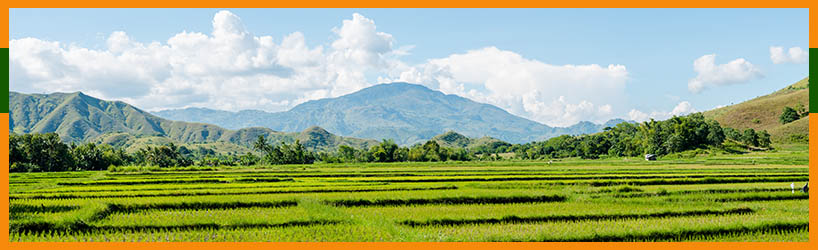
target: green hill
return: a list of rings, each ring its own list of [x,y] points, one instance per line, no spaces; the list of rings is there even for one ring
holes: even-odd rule
[[[298,139],[308,148],[319,151],[334,150],[341,144],[359,148],[375,145],[377,141],[335,136],[320,128],[310,128],[300,133],[287,133],[274,131],[268,128],[255,127],[231,130],[208,124],[173,121],[161,118],[120,101],[105,101],[80,93],[26,94],[10,92],[10,132],[19,134],[56,132],[65,142],[101,142],[130,149],[152,144],[164,144],[172,142],[182,145],[190,145],[196,147],[208,147],[218,152],[239,152],[248,150],[260,134],[276,143],[283,142],[291,143]]]
[[[430,140],[436,141],[440,145],[444,147],[455,148],[461,148],[472,149],[483,146],[487,148],[493,149],[500,146],[510,146],[511,144],[498,139],[486,136],[477,139],[473,139],[453,131],[448,131],[448,132],[435,136]]]
[[[808,125],[808,116],[787,124],[782,125],[779,121],[779,117],[786,106],[793,107],[801,103],[808,111],[809,105],[809,78],[807,77],[787,87],[768,95],[758,97],[741,103],[720,108],[704,112],[705,117],[717,120],[722,126],[729,127],[741,130],[748,128],[752,128],[758,130],[766,130],[771,134],[771,138],[774,142],[785,143],[792,142],[792,136],[807,138],[809,132]]]

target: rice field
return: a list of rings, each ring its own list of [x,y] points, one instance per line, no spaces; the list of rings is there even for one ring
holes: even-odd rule
[[[482,162],[304,165],[209,169],[205,171],[76,172],[10,174],[10,240],[17,242],[55,241],[105,242],[314,241],[701,241],[808,241],[808,194],[790,189],[791,182],[801,188],[809,179],[805,153],[795,157],[743,157],[647,162],[636,159],[572,160],[545,162]]]

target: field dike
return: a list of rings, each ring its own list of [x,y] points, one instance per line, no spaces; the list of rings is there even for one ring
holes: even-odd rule
[[[727,235],[756,233],[779,232],[792,232],[809,230],[809,222],[795,222],[793,223],[774,223],[751,226],[740,225],[722,228],[696,229],[682,229],[670,232],[653,232],[618,235],[595,235],[587,237],[565,238],[543,238],[536,241],[547,242],[634,242],[657,241],[682,241],[690,239],[698,239],[702,237],[717,237]]]
[[[283,201],[249,202],[193,202],[171,203],[131,204],[129,205],[95,203],[79,208],[75,214],[59,221],[26,220],[19,222],[10,223],[10,232],[25,232],[32,233],[53,231],[82,232],[111,229],[136,231],[141,230],[183,228],[213,228],[236,227],[240,228],[259,227],[274,227],[297,226],[307,223],[326,224],[338,223],[338,221],[310,221],[290,222],[278,224],[257,224],[235,225],[197,224],[165,227],[161,226],[116,227],[94,226],[92,223],[103,219],[114,213],[131,213],[144,210],[183,209],[199,210],[214,209],[255,208],[274,208],[295,206],[299,204],[294,200],[285,200]]]
[[[432,204],[437,205],[483,204],[503,204],[526,203],[549,202],[562,202],[567,200],[567,197],[559,195],[544,195],[542,196],[519,196],[497,197],[451,197],[429,198],[392,199],[380,199],[376,200],[358,199],[351,199],[324,201],[325,204],[336,206],[344,206],[348,207],[363,206],[396,206],[419,205],[428,205]]]
[[[80,209],[80,206],[45,206],[43,205],[39,206],[31,205],[15,204],[11,204],[9,208],[10,214],[30,212],[33,213],[44,213],[63,212],[75,210]]]
[[[712,215],[748,214],[756,212],[749,208],[735,208],[737,209],[719,210],[697,210],[674,212],[669,211],[665,212],[642,214],[599,214],[577,215],[565,215],[543,216],[528,217],[508,216],[500,218],[464,219],[442,219],[422,221],[417,221],[407,220],[398,223],[400,224],[413,227],[430,226],[454,226],[472,224],[489,224],[534,223],[557,222],[597,221],[602,220],[648,219],[677,217],[690,217]]]
[[[713,178],[691,179],[663,179],[635,181],[604,181],[586,182],[564,183],[557,183],[560,184],[564,184],[568,185],[575,184],[586,184],[597,187],[604,186],[630,185],[637,186],[660,185],[682,185],[705,184],[715,184],[738,183],[751,183],[774,182],[804,181],[808,181],[810,177],[806,176],[800,177],[782,177],[778,178],[774,177],[762,178]]]
[[[618,198],[630,198],[643,197],[660,196],[677,195],[700,194],[717,194],[740,193],[769,192],[777,192],[790,191],[790,188],[746,188],[744,189],[714,189],[692,190],[688,190],[665,192],[660,192],[650,193],[652,192],[639,193],[614,194],[613,197]],[[597,193],[603,193],[602,191]]]
[[[348,193],[371,192],[409,191],[449,190],[457,189],[457,186],[443,186],[441,187],[411,188],[380,188],[358,189],[322,189],[300,190],[276,190],[254,191],[219,192],[202,191],[198,192],[159,193],[133,194],[87,195],[62,194],[54,195],[14,195],[9,197],[10,200],[25,199],[64,199],[87,198],[126,198],[149,197],[162,197],[193,196],[220,195],[244,195],[267,194],[282,194],[305,193]]]
[[[510,181],[549,181],[572,180],[614,180],[610,183],[619,183],[615,180],[648,180],[648,182],[658,180],[676,181],[679,179],[686,180],[717,180],[727,178],[754,178],[758,179],[762,178],[777,179],[775,178],[786,179],[808,179],[808,174],[730,174],[726,175],[684,175],[666,176],[648,175],[626,176],[541,176],[519,177],[465,177],[422,179],[388,179],[366,180],[355,180],[362,182],[390,182],[388,183],[423,182],[487,182]]]
[[[249,182],[280,182],[293,181],[292,178],[240,178],[231,180],[221,179],[176,179],[135,181],[112,181],[108,180],[85,182],[59,182],[56,184],[63,186],[91,186],[114,185],[137,185],[160,184],[181,184],[204,183],[226,183]]]
[[[794,195],[789,194],[783,195],[756,195],[741,197],[720,198],[713,201],[718,202],[736,202],[741,201],[739,202],[758,201],[772,201],[795,200],[808,200],[809,198],[808,194],[804,193],[799,194],[797,193]]]

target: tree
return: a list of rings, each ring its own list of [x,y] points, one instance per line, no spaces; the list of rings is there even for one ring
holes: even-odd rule
[[[72,146],[71,153],[75,162],[76,170],[105,170],[110,164],[105,158],[103,151],[93,143],[88,143],[77,146]]]
[[[724,131],[718,122],[714,120],[710,120],[712,121],[707,122],[707,127],[708,133],[706,139],[708,144],[713,146],[717,146],[722,144],[724,141],[726,137]]]
[[[29,171],[33,172],[46,171],[68,171],[73,170],[75,166],[73,158],[71,154],[71,150],[60,138],[56,133],[48,133],[44,134],[38,134],[10,135],[9,154],[10,171]],[[14,168],[15,162],[17,166]]]
[[[423,149],[425,153],[424,155],[426,160],[429,161],[445,161],[445,159],[441,159],[440,151],[440,147],[438,143],[436,141],[430,140],[431,141],[428,141],[423,145]]]
[[[800,116],[796,110],[790,107],[785,107],[779,119],[780,123],[785,124],[795,121],[801,118],[800,117]]]
[[[426,154],[426,152],[423,147],[418,145],[413,147],[409,150],[408,156],[408,160],[411,161],[419,162],[423,161],[427,161]]]
[[[144,163],[148,165],[162,167],[185,167],[193,164],[192,160],[188,159],[179,152],[179,148],[175,144],[171,143],[167,145],[153,147],[149,146],[140,150],[140,154],[144,156]]]
[[[802,102],[795,105],[795,110],[799,115],[799,117],[804,117],[808,116],[809,113],[807,109]]]
[[[744,131],[741,138],[741,142],[749,146],[759,146],[758,136],[753,128],[749,128],[745,130]]]
[[[758,141],[758,146],[762,147],[767,148],[771,145],[771,137],[769,133],[765,130],[764,130],[759,133],[758,134],[758,138],[757,143]]]
[[[246,153],[246,154],[239,157],[239,164],[243,166],[249,166],[257,164],[259,162],[259,158],[250,152]]]
[[[395,144],[393,140],[384,140],[378,145],[376,145],[371,148],[369,153],[371,157],[373,162],[393,162],[397,161],[400,157],[399,152],[399,145]]]
[[[356,153],[356,149],[346,145],[340,145],[338,151],[339,158],[344,162],[353,162],[357,160]]]
[[[288,144],[282,141],[280,145],[273,146],[266,141],[263,136],[259,136],[257,140],[254,144],[254,148],[265,153],[261,161],[267,164],[310,164],[314,162],[316,157],[313,153],[306,150],[299,140],[292,144]]]

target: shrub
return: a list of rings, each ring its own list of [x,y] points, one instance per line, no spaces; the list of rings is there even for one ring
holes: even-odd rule
[[[780,123],[785,124],[795,121],[801,118],[800,117],[800,116],[796,110],[790,107],[785,107],[782,112],[782,113],[779,118]]]
[[[42,171],[40,167],[37,165],[29,163],[19,162],[14,162],[10,167],[10,172],[38,172]]]

